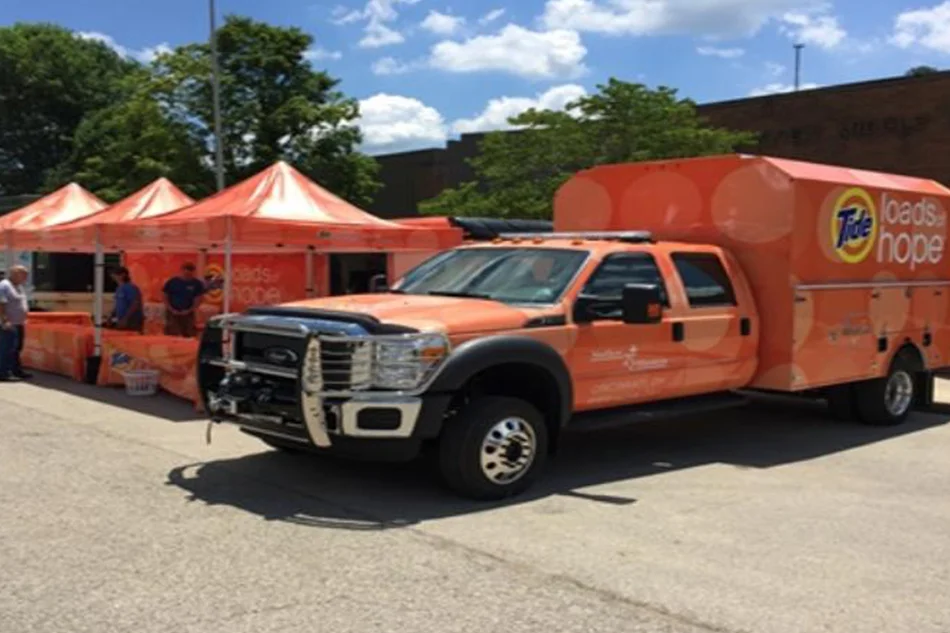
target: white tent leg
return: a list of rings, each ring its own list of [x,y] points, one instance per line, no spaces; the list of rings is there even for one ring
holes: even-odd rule
[[[308,247],[305,256],[306,286],[306,297],[311,298],[315,296],[314,280],[314,251],[313,247]]]
[[[232,271],[232,233],[231,218],[228,217],[226,223],[225,260],[225,276],[223,292],[223,312],[228,315],[231,310]]]
[[[103,270],[105,265],[103,248],[100,237],[98,227],[97,228],[96,235],[94,263],[94,357],[100,357],[102,352],[102,337],[105,271]]]
[[[15,264],[15,254],[12,243],[12,237],[8,234],[5,240],[5,270],[8,277],[9,272]]]

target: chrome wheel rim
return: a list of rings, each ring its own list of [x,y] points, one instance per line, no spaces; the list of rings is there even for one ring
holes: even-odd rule
[[[508,485],[520,479],[527,473],[535,459],[537,443],[536,435],[532,427],[523,418],[507,417],[491,427],[483,440],[480,453],[480,464],[483,475],[492,482],[502,485]]]
[[[913,399],[914,391],[913,379],[906,371],[896,371],[888,380],[885,391],[885,404],[888,411],[892,416],[899,417],[905,414],[910,407]]]

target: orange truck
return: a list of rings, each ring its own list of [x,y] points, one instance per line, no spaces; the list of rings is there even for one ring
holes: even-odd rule
[[[932,399],[933,371],[950,365],[946,239],[950,190],[927,180],[761,157],[731,156],[599,167],[575,175],[556,194],[554,233],[511,235],[442,252],[413,269],[384,293],[310,300],[219,317],[206,329],[200,350],[199,383],[213,421],[230,423],[280,449],[335,453],[368,459],[409,459],[433,450],[444,481],[460,495],[482,499],[502,498],[526,490],[569,429],[604,427],[742,403],[748,390],[791,393],[826,399],[834,416],[873,425],[897,424]]]

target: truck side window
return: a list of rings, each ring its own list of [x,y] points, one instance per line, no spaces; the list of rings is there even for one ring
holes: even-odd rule
[[[600,298],[608,300],[620,300],[624,287],[628,284],[653,284],[658,286],[664,305],[669,306],[664,280],[653,257],[645,253],[629,253],[608,256],[600,265],[588,281],[582,291],[582,295]]]
[[[674,253],[671,258],[684,285],[690,307],[736,306],[736,298],[731,282],[718,256],[714,254],[692,253]]]

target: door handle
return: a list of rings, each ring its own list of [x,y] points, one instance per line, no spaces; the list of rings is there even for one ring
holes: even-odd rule
[[[680,322],[674,322],[672,325],[672,336],[674,342],[682,342],[685,337],[685,328],[684,323]]]
[[[747,317],[745,317],[740,320],[740,332],[741,336],[749,336],[751,333],[751,326],[752,328],[751,320]]]

